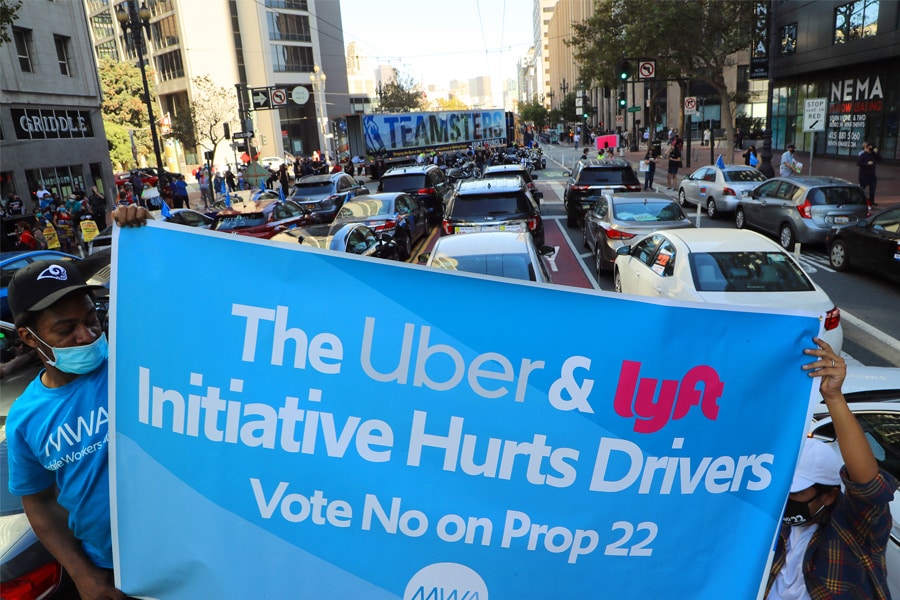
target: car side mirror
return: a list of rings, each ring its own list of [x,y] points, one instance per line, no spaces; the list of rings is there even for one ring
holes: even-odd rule
[[[564,176],[569,177],[573,176],[572,175],[572,171],[566,170],[568,171],[564,171]]]
[[[617,256],[626,256],[630,254],[631,246],[627,245],[624,245],[617,248],[616,252]]]
[[[426,252],[418,255],[417,260],[417,264],[423,265],[427,264],[427,263],[430,258],[430,252]]]
[[[553,256],[556,252],[556,248],[550,246],[544,245],[539,248],[539,254],[542,256]]]

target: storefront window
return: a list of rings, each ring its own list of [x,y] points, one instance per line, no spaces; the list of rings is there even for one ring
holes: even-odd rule
[[[53,167],[38,169],[26,170],[25,174],[31,195],[42,185],[53,194],[57,195],[62,199],[68,198],[77,189],[86,190],[82,169],[82,165],[71,165],[73,166]]]

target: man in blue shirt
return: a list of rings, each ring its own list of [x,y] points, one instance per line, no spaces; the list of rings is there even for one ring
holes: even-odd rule
[[[114,587],[110,517],[108,454],[108,396],[107,341],[96,313],[92,290],[71,261],[38,261],[17,271],[8,287],[8,301],[20,340],[35,350],[45,367],[12,406],[6,422],[9,453],[9,492],[20,496],[29,522],[40,540],[71,576],[82,599],[122,599],[126,596]],[[146,210],[133,206],[117,210],[114,216],[119,224],[136,224],[146,222]]]

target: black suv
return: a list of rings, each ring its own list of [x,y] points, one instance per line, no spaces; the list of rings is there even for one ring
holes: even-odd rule
[[[564,203],[567,214],[567,226],[576,228],[592,204],[604,193],[635,191],[642,191],[642,186],[628,162],[619,158],[612,159],[591,159],[579,161],[575,166],[566,184],[564,195]]]
[[[513,176],[517,176],[521,177],[531,193],[538,205],[543,197],[543,193],[537,190],[534,180],[538,179],[538,175],[530,173],[526,167],[518,164],[510,164],[508,165],[494,165],[486,167],[482,174],[482,179],[492,179]]]
[[[537,247],[543,246],[545,240],[544,229],[540,209],[524,182],[518,176],[485,180],[471,180],[461,181],[447,207],[446,214],[442,224],[442,235],[457,234],[484,231],[508,231],[519,232],[530,231]]]
[[[408,166],[391,168],[382,175],[377,192],[404,192],[416,199],[428,212],[427,219],[429,226],[435,226],[441,223],[444,215],[444,207],[452,194],[453,188],[443,171],[436,165],[425,165],[421,166]]]
[[[315,215],[318,223],[330,223],[345,202],[355,197],[368,194],[368,190],[362,183],[344,172],[320,175],[309,175],[298,178],[291,192],[290,199]]]

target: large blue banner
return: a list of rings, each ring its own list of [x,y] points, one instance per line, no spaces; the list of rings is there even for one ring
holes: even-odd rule
[[[459,111],[425,112],[363,115],[363,123],[367,153],[374,155],[382,154],[388,157],[411,155],[430,150],[461,150],[470,145],[479,146],[486,144],[490,146],[506,145],[507,141],[505,112],[501,110],[460,110]]]
[[[112,482],[117,578],[128,595],[162,599],[357,598],[420,600],[510,598],[755,598],[778,524],[804,429],[812,388],[801,351],[820,330],[816,315],[778,314],[653,303],[589,291],[481,278],[152,223],[144,228],[116,231],[113,285]]]

